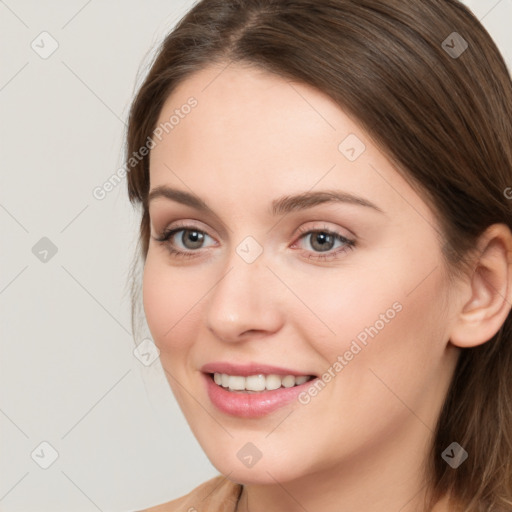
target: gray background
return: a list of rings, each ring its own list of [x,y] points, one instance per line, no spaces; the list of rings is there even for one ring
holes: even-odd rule
[[[193,3],[189,1],[163,0],[135,1],[91,0],[55,1],[0,0],[1,67],[0,72],[0,148],[1,152],[0,221],[3,248],[0,252],[1,367],[0,426],[0,511],[129,511],[160,503],[184,494],[217,473],[194,439],[169,390],[158,360],[147,366],[149,356],[135,357],[131,333],[128,273],[135,248],[139,217],[128,202],[124,180],[100,201],[92,193],[122,166],[123,137],[129,104],[159,41]],[[493,35],[512,70],[512,0],[470,0],[466,2]],[[149,333],[144,327],[138,343]],[[59,455],[52,463],[52,449]],[[59,47],[48,56],[53,44]]]

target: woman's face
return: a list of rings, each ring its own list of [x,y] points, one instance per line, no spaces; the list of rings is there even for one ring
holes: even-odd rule
[[[448,341],[453,317],[439,238],[432,211],[396,171],[363,130],[328,97],[314,89],[252,68],[233,65],[202,70],[179,85],[161,110],[150,156],[150,208],[151,238],[144,271],[143,294],[147,320],[170,385],[199,443],[219,471],[243,483],[275,483],[347,467],[353,472],[380,459],[408,468],[420,466],[448,387],[458,352]],[[171,230],[178,230],[165,243],[155,240]]]

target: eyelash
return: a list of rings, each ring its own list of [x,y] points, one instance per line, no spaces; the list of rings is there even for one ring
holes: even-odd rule
[[[327,228],[317,229],[310,229],[302,227],[299,230],[299,240],[307,235],[317,233],[323,233],[332,236],[339,241],[346,244],[333,252],[328,252],[324,254],[318,253],[314,256],[310,256],[306,259],[313,259],[323,261],[337,259],[342,254],[354,249],[356,245],[355,241],[347,238],[340,234]],[[209,236],[206,232],[202,231],[191,225],[178,225],[170,229],[165,231],[158,237],[153,237],[155,241],[165,246],[172,256],[178,258],[185,258],[196,257],[198,250],[185,252],[174,248],[169,242],[172,236],[181,231],[194,231]]]

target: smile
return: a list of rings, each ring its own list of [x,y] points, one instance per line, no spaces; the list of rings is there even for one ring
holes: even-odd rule
[[[286,406],[291,406],[294,402],[298,402],[298,397],[305,389],[316,381],[319,377],[302,375],[296,376],[291,375],[263,374],[259,373],[242,376],[215,372],[213,373],[202,373],[206,389],[206,393],[213,405],[221,412],[228,415],[246,419],[263,417]]]
[[[213,381],[219,386],[230,391],[251,393],[276,390],[280,388],[289,388],[303,384],[314,378],[313,376],[303,376],[268,374],[258,374],[246,376],[232,375],[217,372],[213,373]]]

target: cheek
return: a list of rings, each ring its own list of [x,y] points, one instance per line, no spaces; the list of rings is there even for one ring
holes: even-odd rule
[[[169,312],[174,310],[172,294],[169,294],[168,282],[165,273],[159,271],[159,266],[155,264],[154,260],[149,252],[144,269],[142,288],[144,310],[148,325],[155,341],[158,344],[165,334],[164,326],[168,321]]]
[[[304,298],[308,308],[304,308],[303,304],[297,305],[296,314],[305,336],[315,344],[318,350],[331,360],[350,348],[352,340],[357,339],[361,340],[370,339],[368,329],[376,324],[378,331],[385,329],[401,315],[403,295],[400,291],[401,283],[380,275],[374,263],[373,267],[344,269],[323,275],[318,278],[298,281],[294,289],[299,297]]]
[[[195,339],[190,334],[192,329],[197,326],[200,310],[199,304],[204,292],[195,285],[190,287],[191,281],[185,274],[158,261],[148,253],[144,270],[142,287],[144,310],[148,326],[155,342],[162,354],[171,350],[175,351],[185,347],[188,340]]]
[[[329,364],[333,364],[339,356],[351,349],[350,361],[357,359],[359,363],[368,366],[376,362],[380,364],[387,361],[391,368],[408,361],[420,364],[441,356],[444,340],[442,334],[444,308],[442,298],[446,290],[436,246],[405,259],[402,255],[411,253],[393,250],[367,261],[365,257],[355,266],[345,271],[326,275],[321,279],[304,281],[302,287],[297,289],[297,295],[308,298],[308,307],[314,315],[307,313],[311,320],[302,324],[308,337]]]
[[[357,296],[363,306],[353,306],[346,316],[346,330],[343,332],[343,323],[339,321],[337,327],[341,333],[337,352],[331,347],[331,360],[336,361],[337,355],[348,355],[350,359],[341,372],[342,377],[336,382],[342,396],[363,396],[375,405],[375,410],[385,414],[387,408],[396,405],[397,415],[401,410],[401,400],[416,410],[422,402],[421,398],[440,375],[440,368],[446,341],[444,337],[445,320],[443,303],[439,299],[445,293],[445,284],[439,269],[434,272],[418,286],[418,272],[404,266],[400,277],[384,286],[382,282],[378,285],[381,293],[368,294],[359,292]],[[355,409],[361,407],[360,415],[366,414],[363,404],[354,404]],[[346,307],[351,307],[348,301]]]

